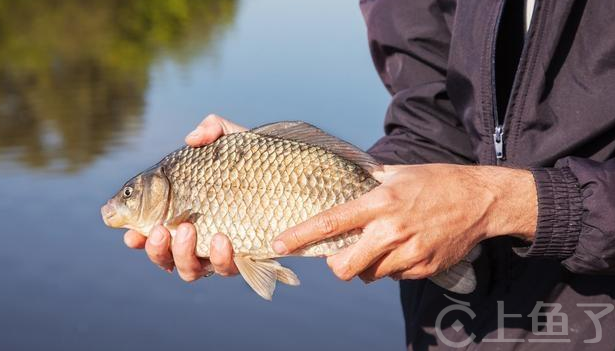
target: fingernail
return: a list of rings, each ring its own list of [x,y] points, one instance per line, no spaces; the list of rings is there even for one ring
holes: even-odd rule
[[[187,138],[191,139],[195,139],[199,137],[200,135],[201,134],[199,129],[198,128],[192,131],[192,132],[188,134]]]
[[[165,234],[164,233],[160,228],[156,227],[157,228],[154,228],[151,234],[149,239],[151,243],[155,245],[161,245],[165,238]]]
[[[282,255],[287,254],[288,249],[284,243],[285,242],[279,241],[274,241],[272,245],[273,248],[276,253]]]
[[[176,239],[179,243],[184,243],[188,241],[190,237],[190,231],[187,225],[180,225],[178,229]]]
[[[216,250],[221,251],[223,251],[225,248],[225,242],[224,237],[220,235],[216,235],[213,239],[213,244]]]

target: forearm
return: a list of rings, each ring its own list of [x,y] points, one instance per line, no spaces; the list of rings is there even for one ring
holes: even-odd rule
[[[535,234],[538,214],[538,207],[536,187],[533,175],[529,170],[490,166],[475,166],[468,167],[475,181],[475,185],[478,193],[477,197],[481,197],[490,202],[488,209],[483,218],[483,239],[505,235],[514,235],[529,241],[533,240]]]
[[[615,274],[615,163],[615,159],[599,162],[582,158],[571,157],[559,160],[554,167],[534,168],[529,171],[509,169],[500,167],[476,167],[479,181],[493,198],[493,205],[487,216],[489,222],[485,226],[485,238],[502,235],[517,235],[532,243],[526,247],[516,251],[523,256],[557,259],[570,271],[580,274]]]

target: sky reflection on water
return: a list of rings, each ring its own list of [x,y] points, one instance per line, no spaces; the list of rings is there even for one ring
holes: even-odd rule
[[[151,265],[143,253],[125,249],[120,232],[103,227],[98,208],[124,181],[179,146],[185,134],[206,114],[214,111],[248,127],[279,120],[306,120],[365,149],[379,137],[387,96],[370,64],[364,28],[356,0],[296,2],[278,0],[126,1],[55,1],[53,6],[40,3],[0,1],[0,218],[4,225],[0,250],[2,292],[0,296],[0,350],[93,350],[170,349],[236,350],[245,348],[279,350],[346,349],[403,349],[402,320],[395,283],[386,280],[365,286],[361,282],[344,283],[335,279],[321,259],[288,259],[284,262],[295,270],[303,282],[300,288],[279,287],[272,304],[259,299],[241,279],[209,278],[189,285]]]

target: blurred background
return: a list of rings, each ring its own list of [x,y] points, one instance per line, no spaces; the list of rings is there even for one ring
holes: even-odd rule
[[[365,149],[382,134],[382,121],[388,97],[371,65],[364,27],[357,0],[315,1],[255,0],[57,0],[50,1],[0,0],[0,301],[0,350],[167,350],[171,349],[226,350],[403,349],[403,325],[396,284],[386,279],[366,286],[359,282],[338,282],[321,259],[286,259],[284,263],[294,269],[302,281],[300,288],[279,286],[272,303],[262,300],[239,278],[226,279],[215,277],[188,284],[150,264],[143,252],[126,249],[122,241],[122,232],[104,227],[98,208],[128,179],[183,143],[183,137],[208,113],[215,112],[247,127],[287,119],[308,121]]]

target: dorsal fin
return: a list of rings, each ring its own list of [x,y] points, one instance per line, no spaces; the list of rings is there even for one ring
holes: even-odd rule
[[[261,126],[250,130],[250,132],[262,135],[275,137],[292,140],[319,146],[337,155],[352,161],[371,173],[381,166],[373,157],[355,146],[349,143],[329,134],[318,128],[305,122],[299,121],[282,121]]]

